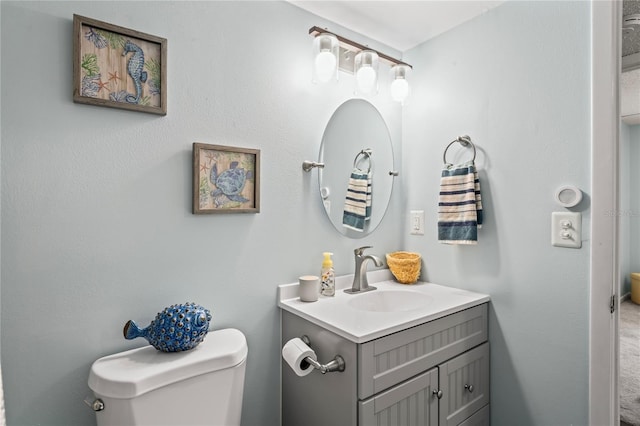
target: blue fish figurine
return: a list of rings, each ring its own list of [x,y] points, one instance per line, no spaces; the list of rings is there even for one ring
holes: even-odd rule
[[[202,342],[208,331],[212,317],[209,310],[194,303],[172,305],[159,312],[148,327],[142,329],[131,319],[125,325],[123,331],[125,339],[131,339],[142,337],[158,350],[165,352],[178,352],[192,349]]]

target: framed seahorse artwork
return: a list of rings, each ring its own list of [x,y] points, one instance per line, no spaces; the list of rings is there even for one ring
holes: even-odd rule
[[[199,143],[195,142],[193,146],[193,214],[226,213],[260,213],[260,150]]]
[[[73,19],[74,34],[73,43],[73,101],[79,103],[125,109],[163,115],[167,113],[167,91],[166,87],[167,53],[167,39],[74,14]]]

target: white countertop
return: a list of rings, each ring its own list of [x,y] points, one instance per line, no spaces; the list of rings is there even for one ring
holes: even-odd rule
[[[368,283],[378,288],[372,292],[390,290],[416,292],[429,296],[428,302],[421,306],[406,311],[378,312],[354,309],[349,303],[352,299],[371,292],[353,295],[345,293],[343,289],[351,287],[353,275],[336,277],[336,292],[334,297],[319,296],[317,302],[301,302],[298,296],[298,283],[278,285],[277,303],[279,307],[356,343],[362,343],[460,311],[489,301],[491,297],[487,295],[421,281],[411,285],[406,285],[396,282],[388,269],[368,271]]]

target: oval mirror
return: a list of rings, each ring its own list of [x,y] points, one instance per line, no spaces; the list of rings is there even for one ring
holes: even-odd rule
[[[352,238],[362,238],[375,230],[384,217],[392,193],[394,164],[392,143],[389,131],[383,118],[377,109],[370,103],[362,99],[351,99],[339,106],[327,124],[320,147],[319,160],[325,167],[319,170],[319,188],[325,210],[329,219],[339,233]],[[369,179],[370,185],[366,186]]]

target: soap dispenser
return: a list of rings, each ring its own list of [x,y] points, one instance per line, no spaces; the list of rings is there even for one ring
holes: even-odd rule
[[[321,286],[320,293],[325,296],[335,296],[335,273],[333,267],[333,262],[331,256],[334,254],[329,252],[324,252],[323,255],[324,257],[322,265],[321,274]]]

